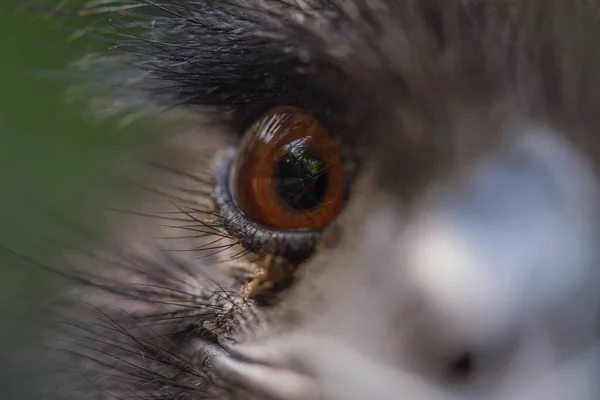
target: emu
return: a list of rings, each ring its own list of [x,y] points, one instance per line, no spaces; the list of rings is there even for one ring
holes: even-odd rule
[[[94,5],[86,13],[104,16],[103,35],[114,46],[86,69],[102,74],[114,91],[94,107],[117,107],[134,102],[165,134],[122,170],[126,191],[107,215],[103,234],[69,252],[73,281],[70,305],[63,310],[73,322],[67,348],[92,384],[76,393],[77,399],[326,399],[330,400],[453,399],[596,399],[600,397],[599,299],[600,139],[600,2],[593,0],[132,0]]]

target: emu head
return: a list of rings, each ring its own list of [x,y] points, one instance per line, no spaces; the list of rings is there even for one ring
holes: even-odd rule
[[[80,362],[103,390],[119,398],[176,399],[593,399],[600,397],[598,335],[599,276],[598,221],[600,214],[598,171],[600,84],[600,3],[593,0],[322,0],[211,0],[153,2],[132,0],[122,4],[115,55],[101,60],[110,79],[122,79],[125,94],[171,109],[160,116],[165,133],[149,165],[134,170],[146,191],[130,200],[134,223],[111,220],[109,238],[71,257],[78,270],[75,298],[93,304],[100,313],[74,312],[76,320],[89,319],[91,327],[78,334]],[[87,13],[105,12],[101,4]]]

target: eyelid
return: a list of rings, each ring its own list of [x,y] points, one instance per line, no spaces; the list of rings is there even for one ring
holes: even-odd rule
[[[327,96],[322,93],[314,93],[306,91],[294,92],[287,92],[283,91],[269,99],[262,99],[237,108],[233,111],[233,115],[231,123],[231,131],[241,138],[254,122],[271,109],[278,107],[284,104],[288,106],[295,107],[305,110],[311,114],[329,131],[332,136],[337,137],[341,130],[340,123],[336,121],[342,115],[342,111],[336,111],[332,106]]]

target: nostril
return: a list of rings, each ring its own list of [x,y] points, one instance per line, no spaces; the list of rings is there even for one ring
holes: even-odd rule
[[[466,351],[461,353],[455,358],[450,361],[447,366],[447,374],[452,380],[462,381],[466,380],[473,375],[476,367],[476,362],[475,355],[471,352]]]

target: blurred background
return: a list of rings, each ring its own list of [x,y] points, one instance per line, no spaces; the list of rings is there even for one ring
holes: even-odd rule
[[[117,160],[140,139],[141,128],[130,125],[124,128],[117,120],[95,120],[89,116],[86,102],[68,95],[82,78],[67,68],[87,53],[105,50],[108,45],[86,35],[87,28],[99,18],[79,16],[75,10],[85,1],[71,0],[0,0],[0,400],[56,398],[53,394],[43,394],[39,378],[44,378],[48,363],[37,344],[45,339],[43,325],[54,317],[45,308],[49,300],[61,292],[61,279],[24,260],[29,259],[60,268],[60,256],[51,250],[50,242],[60,239],[65,233],[61,223],[65,219],[75,221],[87,216],[90,204],[114,178]]]

